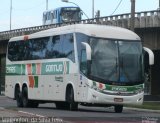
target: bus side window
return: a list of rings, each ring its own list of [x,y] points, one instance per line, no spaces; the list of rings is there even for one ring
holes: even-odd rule
[[[52,19],[55,19],[54,11],[50,14],[52,15]]]
[[[57,11],[55,9],[54,13],[54,17],[56,20],[57,16]]]
[[[86,50],[84,49],[81,50],[81,54],[80,67],[80,71],[85,75],[87,75],[87,63],[86,54]]]
[[[61,36],[61,40],[63,40],[63,44],[62,49],[63,47],[63,53],[64,57],[69,59],[74,62],[75,62],[74,46],[74,43],[73,34],[66,34]]]

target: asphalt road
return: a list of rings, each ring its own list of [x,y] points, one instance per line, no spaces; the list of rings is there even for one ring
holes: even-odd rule
[[[125,108],[124,109],[122,113],[114,113],[114,111],[112,107],[111,108],[97,107],[87,107],[79,106],[79,110],[78,111],[74,111],[60,110],[56,109],[54,103],[46,104],[42,104],[37,108],[17,108],[16,105],[16,101],[13,100],[5,97],[0,97],[0,119],[1,119],[5,122],[6,119],[2,119],[2,117],[14,117],[24,117],[22,118],[28,117],[30,118],[30,122],[37,123],[41,122],[42,123],[54,122],[55,123],[66,123],[64,122],[71,123],[160,123],[160,112],[151,111],[147,110],[147,111],[133,109]]]

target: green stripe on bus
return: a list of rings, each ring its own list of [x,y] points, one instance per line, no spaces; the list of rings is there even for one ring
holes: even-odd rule
[[[30,73],[31,72],[32,75],[38,75],[36,74],[40,75],[38,74],[45,75],[52,75],[65,74],[69,74],[69,61],[66,61],[62,62],[51,62],[43,63],[42,62],[41,67],[42,68],[37,68],[37,65],[36,63],[32,63],[31,66],[31,70],[32,71],[27,71],[27,65],[30,65],[28,64],[18,64],[6,65],[6,75],[28,75],[28,72]],[[37,70],[38,69],[39,69],[39,71]],[[40,72],[41,70],[41,74]]]
[[[106,88],[106,90],[115,91],[119,91],[128,92],[132,92],[137,90],[145,88],[143,86],[143,84],[131,86],[119,86],[109,85],[105,84]]]
[[[38,88],[38,76],[34,76],[34,87],[37,88]]]
[[[115,91],[128,92],[135,92],[137,90],[144,89],[144,84],[137,85],[131,86],[120,86],[112,85],[104,84],[100,83],[105,87],[101,90]],[[93,81],[93,86],[95,86],[100,89],[98,85],[99,85],[99,82],[97,82]]]
[[[65,64],[64,66],[63,62],[49,62],[47,63],[43,63],[42,66],[42,70],[41,74],[44,75],[48,75],[55,74],[53,75],[63,74],[64,70],[66,69],[66,73],[64,74],[68,74],[69,72],[69,62],[66,62],[66,67],[65,69]]]
[[[36,75],[36,64],[32,64],[32,75]]]
[[[21,64],[17,64],[19,65],[7,65],[6,68],[6,75],[17,75],[21,74]]]
[[[21,74],[24,75],[26,74],[26,66],[27,65],[23,64],[21,66]]]

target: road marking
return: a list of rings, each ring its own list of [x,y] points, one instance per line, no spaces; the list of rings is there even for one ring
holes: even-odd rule
[[[20,111],[17,112],[21,113],[33,116],[40,117],[47,117],[45,116],[36,114],[28,112]]]

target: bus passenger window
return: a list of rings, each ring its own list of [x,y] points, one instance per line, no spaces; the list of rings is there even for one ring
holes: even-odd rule
[[[64,57],[69,59],[74,62],[75,62],[75,58],[74,54],[75,56],[74,51],[74,43],[73,34],[65,34],[67,35],[63,35],[62,34],[61,39],[63,43],[63,45],[62,45]]]

